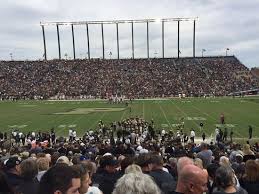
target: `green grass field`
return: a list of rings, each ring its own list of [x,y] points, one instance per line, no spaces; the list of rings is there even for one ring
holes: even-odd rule
[[[214,131],[216,126],[220,120],[220,114],[224,112],[226,125],[223,127],[232,128],[234,132],[234,137],[240,138],[244,138],[248,137],[248,125],[250,124],[253,128],[253,135],[259,137],[259,98],[254,97],[252,98],[213,98],[201,99],[197,98],[177,99],[138,100],[135,101],[127,107],[123,104],[110,105],[105,101],[20,101],[16,102],[0,101],[0,127],[1,131],[9,131],[13,128],[17,128],[25,132],[33,130],[49,131],[50,128],[54,127],[58,135],[68,135],[68,128],[76,128],[78,135],[82,135],[85,130],[97,128],[98,121],[101,120],[108,125],[114,120],[118,121],[126,118],[138,116],[143,118],[149,122],[153,117],[156,129],[161,129],[161,128],[177,130],[177,126],[180,122],[180,118],[184,117],[185,127],[185,131],[189,132],[190,128],[195,128],[198,135],[202,133],[199,126],[201,121],[204,125],[204,130],[208,138]]]

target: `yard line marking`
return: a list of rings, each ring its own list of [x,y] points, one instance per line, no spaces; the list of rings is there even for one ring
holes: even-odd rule
[[[172,129],[174,133],[174,130],[172,128],[171,124],[166,115],[164,111],[164,110],[160,104],[159,102],[158,104],[160,109],[164,116],[164,117],[169,125],[170,129]]]
[[[4,132],[8,131],[8,125],[13,125],[9,123],[11,122],[8,120],[9,119],[3,119],[2,121],[1,119],[1,123],[3,126],[7,126],[5,127],[7,128],[1,131]],[[16,115],[14,115],[12,119],[12,121],[11,121],[13,123],[19,123],[21,121],[21,117],[20,117]],[[18,124],[14,124],[16,125]]]
[[[60,117],[60,119],[58,119],[57,120],[58,116],[55,120],[55,127],[53,128],[58,128],[60,122],[61,123],[65,123],[66,122],[66,118],[64,118],[68,115],[59,115]],[[60,130],[65,130],[61,128],[62,129],[59,129],[55,131],[56,133],[57,134],[58,134],[62,131]],[[65,135],[64,134],[66,133],[63,133],[64,138],[65,137],[67,136]],[[66,124],[62,124],[60,125],[64,125]],[[58,122],[56,121],[58,120]]]
[[[171,99],[170,102],[183,114],[186,118],[188,116],[185,112],[178,107],[176,103],[174,103]],[[192,120],[191,120],[197,127],[197,129],[200,129],[200,127],[197,123]]]
[[[121,116],[120,120],[121,122],[123,118],[128,109],[125,109],[123,112],[122,116]]]
[[[216,119],[210,115],[205,112],[201,111],[200,109],[193,105],[191,105],[194,109],[198,110],[200,113],[204,114],[210,118],[214,121],[216,121],[217,123],[217,119]],[[235,132],[239,135],[238,136],[242,137],[242,136],[239,132]],[[213,131],[212,132],[213,134]]]
[[[81,119],[81,118],[85,116],[86,115],[82,115],[80,116],[73,121],[72,124],[76,124],[77,121]]]
[[[9,129],[16,129],[14,128],[21,130],[19,131],[23,131],[20,129],[27,128],[28,124],[32,122],[33,121],[26,121],[25,123],[12,125],[8,125],[8,129],[4,130],[4,132],[9,131],[11,130]]]
[[[19,123],[24,120],[26,120],[22,118],[22,120],[20,116],[16,116],[16,114],[12,120],[13,123]],[[7,132],[9,131],[8,126],[9,120],[6,120],[6,123],[8,124],[4,124],[6,127],[7,125],[6,129],[2,130],[3,132]],[[36,111],[34,110],[38,110],[41,108],[38,106],[33,106],[35,107],[30,107],[32,108],[32,112]],[[29,123],[32,123],[32,121],[26,121],[26,122],[21,124],[21,125],[25,125]],[[17,105],[18,105],[19,108],[19,103],[14,104]],[[2,119],[1,123],[2,121],[2,124],[4,123]],[[30,102],[26,103],[29,104],[29,103]]]
[[[7,127],[12,128],[16,128],[21,129],[27,127],[29,125],[23,125],[25,124],[21,125],[10,125]]]
[[[95,125],[97,125],[99,120],[102,120],[104,116],[105,116],[107,112],[103,112],[102,116],[99,118],[97,116],[97,120],[94,122],[93,123],[90,127],[89,129],[93,129]]]
[[[82,114],[84,115],[81,115],[72,121],[71,124],[65,125],[67,126],[64,126],[69,128],[69,125],[76,125],[77,127],[76,123],[77,125],[77,121],[78,121],[83,117],[87,115]],[[59,133],[62,129],[62,128],[58,130],[57,133]],[[81,132],[82,132],[82,130],[78,131]],[[65,116],[64,114],[63,116]],[[63,120],[63,119],[62,118],[62,120]],[[79,134],[79,133],[78,132],[78,134]]]

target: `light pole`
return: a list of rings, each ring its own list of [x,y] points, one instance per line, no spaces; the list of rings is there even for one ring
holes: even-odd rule
[[[109,53],[110,59],[111,59],[112,54],[111,50]]]
[[[226,56],[228,56],[228,51],[231,49],[227,48],[226,48]]]
[[[206,49],[202,49],[202,57],[204,57],[204,52],[206,52]]]
[[[10,53],[10,58],[12,62],[13,59],[13,53]]]

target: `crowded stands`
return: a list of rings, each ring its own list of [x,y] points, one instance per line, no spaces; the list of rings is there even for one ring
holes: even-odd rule
[[[0,193],[31,194],[63,193],[71,194],[75,193],[102,194],[118,194],[122,193],[131,194],[170,194],[174,193],[195,194],[244,193],[259,194],[259,143],[252,144],[248,141],[244,145],[221,138],[216,141],[204,141],[197,143],[190,140],[186,142],[182,135],[179,136],[169,131],[163,132],[153,130],[153,121],[148,122],[140,118],[130,118],[114,124],[110,128],[99,122],[99,130],[86,132],[82,138],[56,137],[54,128],[47,134],[33,132],[27,135],[25,145],[22,139],[15,140],[14,136],[1,136],[0,153],[1,160],[0,164]]]
[[[80,60],[24,61],[0,61],[0,99],[42,99],[59,98],[66,99],[71,98],[75,99],[90,98],[107,98],[112,95],[124,96],[128,98],[167,97],[177,96],[181,94],[188,96],[202,96],[206,95],[221,96],[227,95],[233,92],[258,88],[259,84],[258,80],[251,74],[250,70],[246,67],[235,57],[210,57],[206,58],[155,59],[138,59],[104,60],[100,59]]]
[[[245,145],[233,142],[232,137],[219,132],[215,135],[215,139],[196,142],[194,130],[189,137],[179,129],[177,132],[154,129],[154,120],[149,122],[137,117],[112,122],[110,126],[105,126],[103,122],[99,121],[97,130],[88,129],[82,137],[77,137],[75,129],[69,129],[68,137],[57,137],[54,128],[47,132],[31,132],[24,134],[16,130],[9,134],[0,132],[0,194],[123,194],[171,194],[175,193],[192,194],[220,194],[224,193],[253,194],[259,194],[259,144],[250,142],[252,135]],[[210,57],[206,58],[152,59],[142,59],[104,60],[98,59],[86,60],[18,61],[0,62],[0,100],[30,99],[68,99],[107,98],[111,95],[123,95],[128,98],[170,97],[182,94],[189,96],[223,96],[234,92],[258,88],[259,82],[245,66],[236,57]]]

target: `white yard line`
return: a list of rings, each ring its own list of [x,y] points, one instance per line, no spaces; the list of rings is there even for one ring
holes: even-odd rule
[[[173,102],[171,99],[170,101],[177,109],[179,111],[186,117],[189,116],[182,110],[174,103]],[[197,126],[198,130],[200,127],[197,123],[192,120],[192,122]]]
[[[217,123],[217,119],[216,119],[210,115],[205,112],[201,111],[200,109],[193,105],[191,105],[192,107],[201,113],[205,115],[210,118]],[[237,132],[238,136],[242,137],[243,135],[242,136],[239,132],[235,131],[236,134]]]
[[[126,110],[123,110],[123,113],[120,119],[121,122],[125,114],[128,109],[124,109]]]
[[[174,131],[171,124],[166,115],[164,111],[164,110],[160,104],[159,102],[158,104],[160,109],[163,114],[164,117],[169,125],[169,127],[174,133]]]
[[[99,118],[94,122],[93,123],[90,127],[89,129],[93,129],[95,125],[97,125],[99,120],[102,120],[103,118],[107,112],[104,112],[100,118]]]

